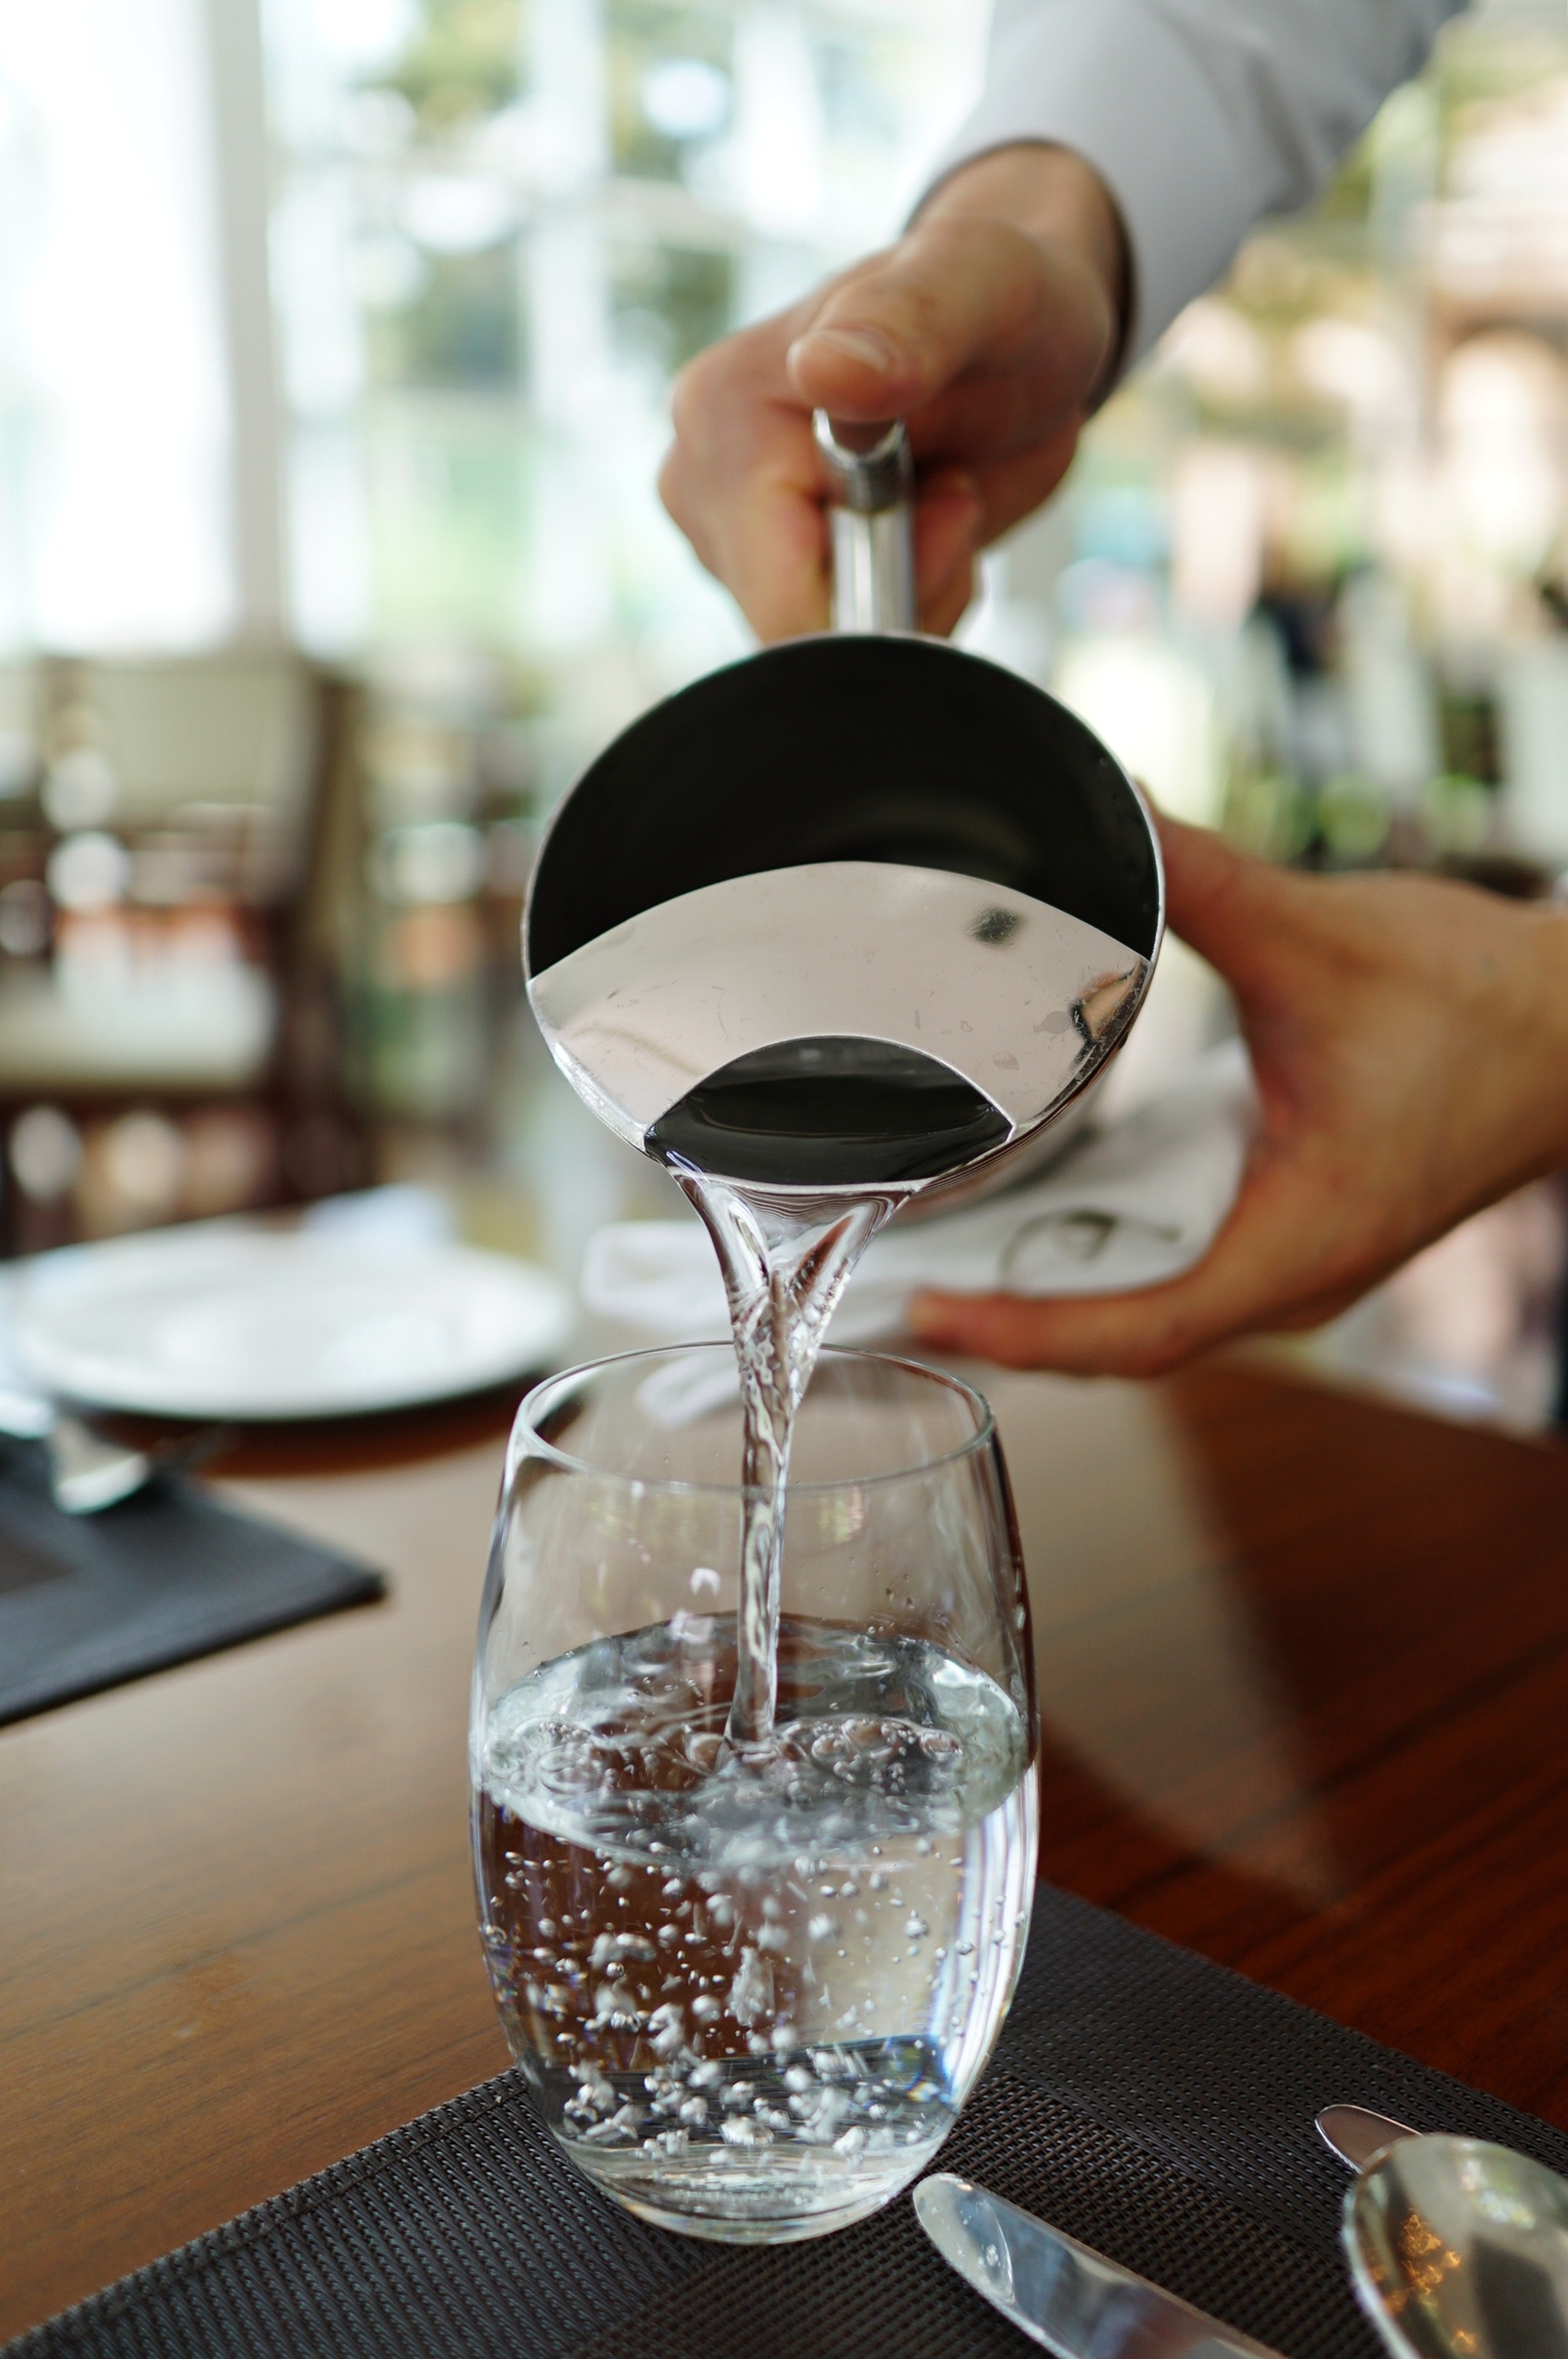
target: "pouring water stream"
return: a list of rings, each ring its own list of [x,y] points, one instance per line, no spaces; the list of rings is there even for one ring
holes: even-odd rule
[[[846,1202],[827,1197],[803,1200],[688,1171],[676,1175],[715,1244],[724,1277],[739,1370],[742,1408],[742,1523],[735,1687],[727,1732],[728,1744],[741,1756],[766,1753],[773,1735],[784,1511],[794,1419],[811,1379],[828,1322],[862,1251],[911,1191],[891,1187]]]

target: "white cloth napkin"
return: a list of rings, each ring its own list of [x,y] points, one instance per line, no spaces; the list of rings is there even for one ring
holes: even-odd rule
[[[871,1244],[832,1321],[831,1337],[841,1345],[861,1344],[902,1331],[912,1295],[930,1286],[959,1293],[1011,1292],[1038,1296],[1119,1290],[1156,1283],[1188,1268],[1206,1253],[1234,1200],[1250,1138],[1256,1102],[1243,1044],[1234,1038],[1205,1052],[1175,1082],[1067,1150],[1045,1175],[969,1209],[886,1231]],[[579,1283],[587,1308],[664,1342],[728,1334],[723,1289],[712,1245],[694,1216],[684,1220],[623,1222],[602,1228],[589,1240]]]

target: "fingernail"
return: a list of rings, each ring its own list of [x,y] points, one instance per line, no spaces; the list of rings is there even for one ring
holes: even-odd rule
[[[907,1311],[907,1322],[913,1332],[925,1340],[939,1341],[946,1334],[948,1323],[944,1306],[935,1297],[917,1296],[912,1301]]]
[[[788,358],[793,362],[807,344],[830,346],[837,352],[881,375],[891,375],[901,364],[902,356],[898,346],[881,332],[870,328],[827,327],[811,329],[795,342]]]

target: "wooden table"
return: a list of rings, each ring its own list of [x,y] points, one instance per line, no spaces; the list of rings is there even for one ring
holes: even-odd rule
[[[1050,1876],[1420,2056],[1568,2125],[1568,1456],[1226,1365],[1150,1389],[989,1375],[1015,1480],[1033,1593],[1044,1718],[1044,1864]],[[465,1705],[476,1599],[502,1451],[493,1410],[250,1456],[227,1479],[234,1497],[379,1560],[393,1577],[389,1603],[296,1629],[0,1732],[0,2332],[19,2329],[497,2070],[505,2060],[481,1967],[466,1849]]]

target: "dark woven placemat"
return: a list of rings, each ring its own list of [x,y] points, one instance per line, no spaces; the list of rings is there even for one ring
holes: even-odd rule
[[[277,1527],[223,1507],[189,1484],[166,1474],[132,1499],[91,1518],[67,1516],[52,1504],[42,1450],[33,1444],[0,1444],[0,1724],[384,1593],[382,1577],[363,1564],[297,1538]]]
[[[108,2359],[1017,2359],[1022,2339],[946,2269],[918,2231],[907,2196],[869,2223],[817,2241],[748,2252],[644,2228],[589,2189],[536,2123],[519,2079],[503,2074],[20,2338],[1,2359],[97,2354]],[[1349,2296],[1336,2240],[1346,2174],[1317,2140],[1313,2114],[1329,2101],[1362,2102],[1424,2128],[1448,2128],[1498,2139],[1568,2171],[1568,2136],[1069,1896],[1041,1888],[1021,1991],[997,2056],[939,2163],[972,2177],[1297,2359],[1379,2359],[1379,2347]]]

